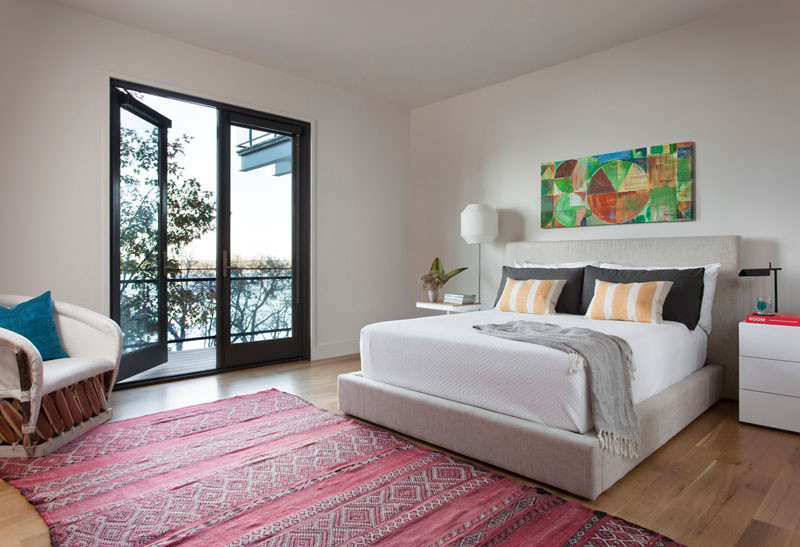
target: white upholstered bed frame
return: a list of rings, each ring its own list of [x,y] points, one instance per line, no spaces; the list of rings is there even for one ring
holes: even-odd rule
[[[713,328],[709,339],[706,366],[658,394],[636,405],[641,427],[641,455],[633,461],[601,450],[594,431],[579,434],[364,378],[360,372],[341,375],[338,382],[339,409],[346,413],[593,500],[722,397],[736,398],[738,386],[737,323],[742,311],[741,293],[738,289],[739,236],[709,236],[702,237],[564,241],[558,242],[520,242],[507,244],[504,263],[512,266],[515,260],[548,263],[583,261],[600,261],[639,266],[695,266],[719,262],[722,266],[718,279],[713,311]]]

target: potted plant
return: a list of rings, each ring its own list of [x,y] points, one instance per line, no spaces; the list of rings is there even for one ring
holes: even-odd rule
[[[440,259],[436,257],[431,265],[429,273],[421,276],[420,279],[424,287],[428,292],[428,297],[430,302],[436,302],[438,299],[438,290],[448,282],[451,278],[467,269],[467,267],[459,268],[448,273],[445,273],[443,265]]]

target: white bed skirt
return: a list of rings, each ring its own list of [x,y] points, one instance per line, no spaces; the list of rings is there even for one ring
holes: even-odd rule
[[[722,368],[718,365],[707,365],[696,372],[636,406],[641,426],[641,456],[633,460],[614,455],[601,449],[594,432],[579,434],[364,378],[360,372],[340,375],[338,381],[339,409],[343,412],[447,449],[593,500],[719,400],[722,392]]]

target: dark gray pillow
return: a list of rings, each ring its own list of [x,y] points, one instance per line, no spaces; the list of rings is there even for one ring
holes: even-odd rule
[[[517,280],[527,280],[531,279],[544,280],[567,280],[559,298],[555,308],[557,313],[577,314],[580,306],[584,274],[584,268],[519,268],[508,266],[503,266],[502,277],[495,303],[495,307],[503,292],[508,277]]]
[[[699,320],[704,286],[703,281],[705,272],[704,268],[681,269],[637,270],[610,269],[587,266],[584,276],[580,310],[580,314],[585,314],[588,309],[594,295],[595,281],[599,280],[614,283],[635,283],[657,281],[671,281],[673,284],[668,294],[663,307],[663,320],[668,321],[676,321],[685,324],[690,330],[694,330]]]

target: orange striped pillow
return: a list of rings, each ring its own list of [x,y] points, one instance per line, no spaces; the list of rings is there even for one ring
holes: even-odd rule
[[[596,280],[594,294],[585,317],[591,319],[613,320],[658,323],[663,323],[663,306],[667,296],[673,284],[671,281],[658,281],[623,284],[619,284]]]
[[[504,289],[495,309],[502,311],[544,315],[550,315],[555,314],[555,307],[559,297],[566,283],[566,280],[518,280],[507,278]]]

